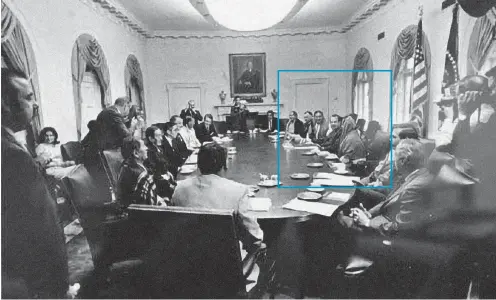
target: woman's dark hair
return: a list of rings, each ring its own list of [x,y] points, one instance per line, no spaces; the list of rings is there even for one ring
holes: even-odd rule
[[[54,142],[51,144],[57,144],[61,143],[58,140],[58,134],[56,130],[52,127],[46,127],[42,129],[39,135],[39,138],[38,143],[40,144],[45,143],[46,137],[46,133],[48,132],[52,132],[54,136]]]
[[[184,121],[184,125],[188,124],[190,121],[195,121],[195,120],[194,118],[190,116],[186,116]]]
[[[153,126],[148,127],[145,132],[145,143],[147,146],[152,144],[149,138],[151,138],[150,137],[154,139],[155,137],[155,132],[160,129],[159,127],[155,126],[151,125]]]
[[[227,158],[227,153],[226,149],[219,145],[215,143],[209,143],[202,146],[199,151],[198,156],[198,167],[203,175],[214,174],[219,173],[222,169],[227,170],[226,162]]]
[[[213,116],[210,114],[205,114],[204,119],[209,118],[213,123]]]
[[[139,140],[133,137],[127,137],[123,140],[123,144],[121,148],[121,154],[125,160],[133,156],[134,152],[135,151],[140,149],[141,145]]]
[[[401,130],[399,134],[398,135],[399,139],[414,139],[418,140],[419,139],[419,135],[417,131],[413,128],[406,128],[402,130]]]
[[[365,119],[358,119],[356,124],[356,128],[363,132],[364,131],[366,122]]]
[[[378,121],[373,120],[369,122],[367,129],[365,132],[365,135],[369,141],[372,141],[374,139],[376,132],[380,130],[381,128],[381,127]]]

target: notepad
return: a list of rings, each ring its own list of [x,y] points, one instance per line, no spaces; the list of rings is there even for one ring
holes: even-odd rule
[[[272,202],[270,198],[259,198],[253,197],[255,198],[250,198],[250,210],[255,211],[269,211],[270,207],[272,206]]]
[[[294,199],[289,202],[282,207],[284,208],[298,211],[302,211],[325,216],[330,217],[333,213],[338,207],[337,205],[327,204],[328,203],[311,202],[295,199]]]
[[[324,196],[324,199],[328,200],[332,200],[337,201],[344,202],[348,201],[351,196],[351,195],[347,193],[331,192]]]
[[[197,164],[198,160],[198,155],[192,154],[194,155],[189,156],[187,160],[186,159],[185,164]]]

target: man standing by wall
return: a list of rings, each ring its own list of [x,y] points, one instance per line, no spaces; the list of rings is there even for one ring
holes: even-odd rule
[[[180,114],[181,119],[186,120],[186,117],[189,116],[195,119],[195,125],[198,125],[199,122],[203,120],[203,118],[201,114],[198,110],[194,110],[195,106],[195,101],[193,100],[189,100],[188,103],[188,108],[182,110]]]
[[[130,133],[125,125],[123,116],[127,116],[129,111],[129,100],[123,96],[115,100],[114,105],[104,109],[97,117],[97,121],[100,127],[100,149],[106,150],[109,149],[113,149],[121,147],[123,141]]]
[[[24,146],[15,139],[14,133],[25,129],[32,120],[34,102],[32,89],[25,75],[8,70],[2,69],[1,101],[2,105],[2,213],[2,298],[64,298],[68,287],[68,264],[63,233],[57,221],[55,202],[51,197],[46,186],[43,175],[35,162]]]

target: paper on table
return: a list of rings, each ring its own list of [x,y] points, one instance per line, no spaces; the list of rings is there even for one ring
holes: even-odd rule
[[[352,181],[350,180],[360,181],[360,177],[356,176],[346,176],[330,173],[322,172],[318,172],[313,174],[313,179],[319,179],[338,180],[345,180]]]
[[[329,200],[334,200],[344,202],[348,201],[351,196],[350,194],[346,193],[344,193],[332,192],[328,194],[323,198]]]
[[[343,163],[328,163],[329,167],[334,168],[336,168],[342,170],[346,169],[346,165]]]
[[[198,160],[198,155],[192,154],[194,155],[189,156],[187,160],[186,159],[185,164],[197,164]]]
[[[317,149],[318,147],[314,145],[310,145],[306,146],[295,146],[295,149],[302,150],[308,150]]]
[[[255,211],[268,211],[270,208],[272,204],[272,203],[270,198],[250,198],[250,210]]]
[[[326,203],[310,202],[296,199],[292,199],[288,204],[283,205],[283,208],[294,210],[307,212],[321,215],[330,217],[333,213],[338,207],[337,205],[327,204]]]
[[[313,184],[323,186],[346,186],[355,187],[355,186],[352,180],[359,180],[359,178],[357,177],[352,177],[336,175],[341,177],[337,177],[330,179],[315,179],[313,180]]]

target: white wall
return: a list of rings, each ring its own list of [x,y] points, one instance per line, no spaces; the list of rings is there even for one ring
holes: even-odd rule
[[[112,99],[125,95],[124,70],[128,54],[134,54],[141,64],[145,85],[147,81],[146,66],[144,58],[144,49],[146,42],[120,24],[115,23],[106,17],[98,13],[78,0],[8,0],[4,1],[11,9],[24,27],[33,45],[36,58],[40,88],[43,126],[53,126],[59,133],[59,139],[63,142],[77,139],[72,81],[71,60],[72,48],[78,36],[84,33],[88,33],[97,39],[105,54],[110,74],[111,95]]]
[[[429,136],[437,129],[431,124],[437,124],[437,107],[431,101],[440,96],[442,78],[444,70],[444,62],[446,47],[449,35],[452,17],[452,7],[441,10],[442,0],[395,0],[367,21],[361,24],[348,33],[347,56],[347,65],[352,68],[355,55],[362,46],[370,51],[375,69],[390,69],[391,53],[397,37],[402,30],[410,25],[416,25],[418,21],[418,5],[423,4],[423,29],[429,42],[431,51],[430,96],[431,105],[430,109]],[[386,128],[389,116],[383,108],[389,104],[389,80],[385,75],[374,79],[373,112],[374,118]],[[459,29],[459,70],[462,77],[466,74],[466,69],[468,42],[476,19],[469,16],[460,8]],[[384,30],[386,37],[378,42],[377,35]],[[351,94],[351,80],[346,87]]]
[[[206,98],[199,108],[204,113],[211,113],[216,116],[213,106],[220,104],[219,94],[222,89],[229,95],[229,53],[243,53],[266,52],[266,71],[268,96],[263,101],[271,103],[270,91],[277,87],[277,69],[342,69],[346,67],[345,61],[346,43],[344,35],[330,35],[300,37],[242,38],[227,38],[176,40],[148,40],[146,50],[146,56],[148,67],[148,78],[154,79],[147,81],[147,106],[150,112],[148,116],[150,122],[162,122],[169,117],[166,84],[179,82],[190,83],[204,82],[206,87]],[[341,89],[335,94],[345,98],[346,90],[343,82],[334,84],[335,89]],[[285,104],[281,113],[286,118],[291,107]],[[285,99],[281,98],[281,102],[286,103]],[[184,99],[185,106],[188,99]],[[285,93],[281,91],[281,96]]]

